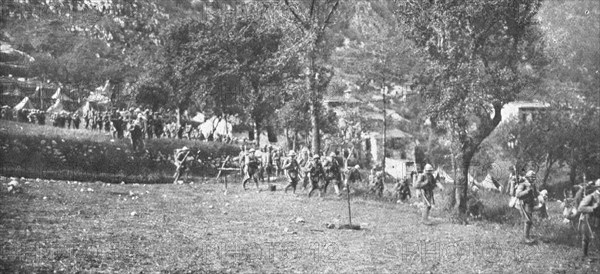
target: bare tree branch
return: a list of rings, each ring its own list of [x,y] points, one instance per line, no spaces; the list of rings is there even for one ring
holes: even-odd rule
[[[284,0],[286,5],[289,9],[290,11],[296,19],[305,29],[309,29],[310,28],[310,24],[309,23],[304,21],[292,7],[289,2],[289,0]]]
[[[332,8],[329,13],[326,19],[323,24],[321,29],[320,32],[323,32],[328,25],[330,20],[337,8],[339,4],[339,0],[337,0]]]

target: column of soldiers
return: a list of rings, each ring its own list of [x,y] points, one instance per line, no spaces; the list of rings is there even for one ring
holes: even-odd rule
[[[320,197],[327,193],[329,186],[333,186],[334,191],[337,196],[341,195],[343,190],[357,183],[365,182],[360,172],[360,166],[356,165],[348,168],[344,168],[343,161],[334,151],[324,158],[317,154],[311,155],[308,149],[302,149],[298,154],[291,149],[284,157],[279,149],[270,146],[266,146],[259,151],[253,148],[246,150],[243,146],[238,157],[239,172],[243,175],[242,185],[246,191],[248,182],[253,182],[258,189],[259,182],[269,181],[270,176],[276,176],[284,175],[287,180],[284,192],[291,190],[295,194],[300,183],[303,190],[308,192],[310,198],[317,190]],[[381,197],[384,190],[384,172],[379,164],[371,170],[372,175],[367,182],[372,192]],[[399,181],[394,189],[398,198],[404,201],[411,197],[410,186],[412,180],[409,176],[404,180]]]

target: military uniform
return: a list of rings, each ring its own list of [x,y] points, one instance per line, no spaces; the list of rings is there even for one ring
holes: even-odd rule
[[[298,163],[295,158],[296,155],[294,151],[290,151],[289,156],[285,161],[283,165],[283,169],[285,170],[286,175],[288,179],[288,184],[285,188],[284,192],[287,192],[288,188],[292,188],[293,189],[293,193],[295,193],[298,181],[299,181],[299,175],[300,167]]]
[[[140,123],[139,119],[136,121],[132,121],[132,124],[129,125],[130,136],[132,143],[132,147],[133,151],[142,150],[144,146],[142,137],[143,137],[142,129]]]
[[[307,170],[307,176],[311,184],[311,189],[309,190],[308,197],[311,197],[312,193],[316,190],[320,190],[319,181],[324,177],[324,173],[323,168],[319,160],[319,156],[318,155],[314,155],[312,160],[308,162],[306,168],[305,166],[305,170]],[[320,192],[320,197],[322,194],[322,192]]]
[[[185,172],[187,178],[187,172],[186,172],[188,169],[187,158],[191,152],[190,149],[184,146],[182,149],[179,149],[175,151],[175,158],[174,156],[175,161],[176,171],[173,177],[174,177],[174,182],[172,183],[176,184],[183,173]]]
[[[533,223],[532,215],[536,200],[538,194],[536,186],[534,182],[535,172],[531,171],[528,171],[523,181],[519,183],[515,192],[515,196],[519,199],[517,202],[517,206],[520,212],[524,222],[524,237],[526,242],[531,242],[530,233],[531,228]]]
[[[333,152],[329,157],[326,158],[323,164],[323,168],[325,175],[325,183],[322,189],[322,193],[326,193],[328,185],[332,183],[335,191],[337,195],[341,195],[340,193],[341,177],[340,166],[338,160]]]
[[[246,189],[246,183],[251,179],[253,179],[256,185],[257,189],[259,188],[259,184],[257,179],[255,175],[258,170],[260,162],[259,161],[256,157],[254,153],[255,153],[255,149],[250,149],[250,151],[245,155],[244,160],[244,170],[245,176],[243,182],[243,187],[245,191]]]
[[[588,255],[589,244],[592,238],[593,239],[595,235],[598,230],[597,222],[600,217],[600,189],[596,189],[592,193],[587,195],[583,198],[579,204],[578,209],[581,213],[579,225],[579,229],[582,236],[582,246],[584,257]]]
[[[350,187],[350,184],[363,181],[362,180],[362,176],[360,173],[360,167],[361,166],[357,165],[356,166],[349,168],[348,173],[346,177],[345,183],[345,187]]]
[[[421,195],[424,205],[422,213],[422,223],[429,223],[429,214],[432,207],[435,203],[434,198],[434,194],[433,190],[437,187],[437,181],[433,175],[433,167],[429,164],[427,164],[424,169],[425,173],[420,176],[417,180],[415,187],[421,191]]]
[[[409,177],[408,177],[403,180],[399,181],[398,182],[396,188],[397,198],[401,201],[405,201],[410,198],[412,198],[410,187],[411,182],[411,178]]]

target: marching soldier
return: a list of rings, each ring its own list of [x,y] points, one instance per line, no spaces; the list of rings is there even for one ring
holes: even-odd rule
[[[600,188],[596,188],[592,193],[585,196],[581,201],[578,206],[578,210],[581,214],[579,228],[582,235],[582,243],[583,255],[587,257],[589,246],[590,240],[594,238],[595,234],[594,230],[598,231],[596,227],[590,224],[590,218],[600,218]],[[600,182],[599,178],[596,184],[597,186]]]
[[[374,192],[378,197],[382,197],[384,188],[385,173],[383,169],[380,164],[377,164],[371,171],[371,186],[369,192]]]
[[[345,183],[345,187],[350,187],[350,183],[351,184],[362,181],[362,177],[360,173],[360,167],[359,165],[355,165],[354,167],[349,168],[348,173],[346,177]]]
[[[272,157],[273,167],[275,171],[275,176],[279,176],[280,175],[282,170],[281,155],[279,148],[275,148],[272,153]]]
[[[397,197],[400,201],[405,202],[408,198],[412,198],[410,187],[412,180],[411,176],[407,175],[403,180],[399,180],[397,183],[396,188]]]
[[[188,170],[187,159],[191,151],[187,146],[184,146],[184,147],[175,151],[175,155],[174,159],[175,161],[176,171],[173,177],[174,177],[174,182],[172,183],[176,184],[183,173],[186,173],[186,179],[187,179],[189,168]]]
[[[258,190],[259,184],[256,175],[260,163],[258,159],[256,158],[255,153],[255,149],[251,148],[248,152],[244,158],[244,170],[245,176],[243,182],[243,186],[244,190],[247,190],[246,185],[247,182],[252,179],[255,183]]]
[[[296,190],[296,189],[299,179],[299,172],[300,168],[298,163],[295,159],[296,155],[295,151],[291,150],[288,155],[288,157],[285,161],[283,165],[283,169],[285,170],[286,175],[288,178],[288,185],[285,187],[284,192],[287,193],[288,188],[292,187],[294,195]]]
[[[314,154],[311,162],[310,160],[305,168],[308,172],[307,176],[311,184],[311,189],[309,190],[308,197],[311,197],[312,193],[316,190],[320,190],[319,181],[324,177],[324,173],[323,168],[320,162],[320,158],[318,154]],[[318,196],[322,196],[322,192],[320,192]]]
[[[429,223],[429,214],[432,207],[435,203],[433,190],[437,187],[443,188],[442,184],[439,184],[433,175],[433,168],[430,164],[426,164],[424,169],[425,173],[420,176],[416,183],[415,188],[420,189],[422,193],[421,192],[421,196],[425,205],[424,206],[422,214],[422,221],[425,225]]]
[[[131,122],[129,126],[130,136],[132,143],[132,149],[134,152],[140,150],[142,150],[144,146],[143,139],[143,134],[141,124],[141,117],[136,120]]]
[[[325,183],[322,189],[322,193],[326,193],[328,185],[332,183],[335,191],[338,196],[342,194],[340,192],[341,176],[340,169],[340,165],[336,158],[336,154],[333,152],[331,152],[330,156],[326,158],[323,164],[323,168],[325,175]]]
[[[310,180],[309,175],[310,171],[307,167],[309,164],[311,160],[309,155],[309,151],[306,149],[305,151],[304,148],[301,152],[300,158],[298,162],[300,166],[301,170],[300,171],[300,179],[302,182],[302,186],[305,191],[307,186],[308,185]]]
[[[536,202],[536,198],[539,194],[536,187],[535,183],[536,175],[533,170],[529,170],[526,174],[524,180],[519,183],[515,192],[515,196],[519,199],[517,202],[517,206],[523,218],[524,222],[524,243],[533,243],[534,241],[530,236],[530,231],[533,223],[532,216],[534,206]]]

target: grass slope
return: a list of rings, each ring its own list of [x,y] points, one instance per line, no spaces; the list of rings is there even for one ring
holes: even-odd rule
[[[122,181],[129,183],[171,183],[174,166],[172,160],[173,150],[186,146],[199,149],[201,163],[193,168],[192,172],[197,175],[213,176],[216,172],[216,168],[226,155],[236,155],[240,152],[238,147],[221,143],[171,139],[155,139],[145,140],[147,150],[143,153],[132,153],[129,139],[113,139],[109,134],[80,129],[78,130],[66,129],[0,120],[0,172],[8,176],[90,181],[100,180],[105,182],[118,183]]]
[[[239,182],[231,183],[226,194],[222,184],[209,183],[185,185],[160,184],[148,185],[123,185],[37,180],[23,180],[23,193],[7,193],[4,178],[0,195],[0,233],[1,237],[0,272],[44,272],[54,270],[68,272],[165,272],[320,273],[572,273],[600,273],[598,246],[594,245],[591,258],[581,260],[575,233],[560,223],[557,203],[550,204],[551,220],[536,223],[533,232],[539,243],[531,246],[520,244],[521,226],[483,221],[464,226],[450,223],[444,217],[446,213],[437,209],[433,211],[434,225],[426,226],[418,223],[418,209],[406,204],[387,203],[359,197],[352,201],[353,223],[361,224],[364,229],[359,231],[327,229],[325,223],[347,224],[347,207],[345,199],[329,194],[323,198],[307,198],[300,189],[298,197],[290,193],[261,191],[242,191]],[[276,182],[277,188],[283,187],[283,182]]]

